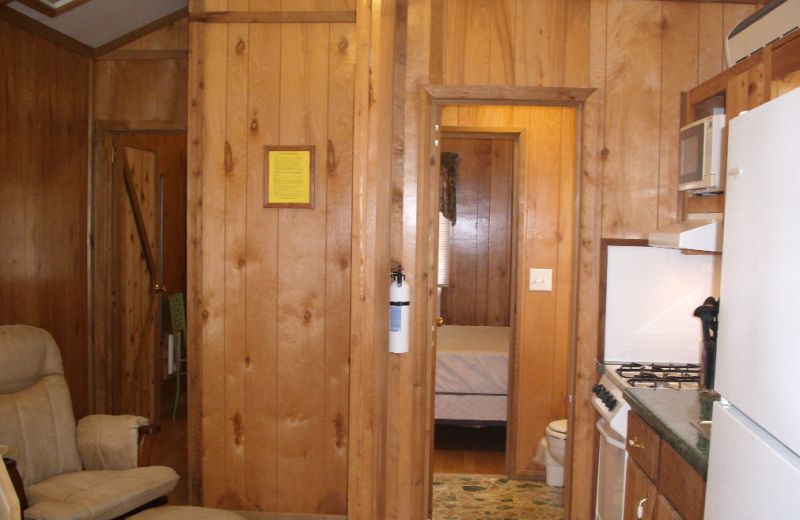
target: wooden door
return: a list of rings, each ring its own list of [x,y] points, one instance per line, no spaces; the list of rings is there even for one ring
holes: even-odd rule
[[[186,280],[185,214],[186,210],[186,140],[183,134],[119,134],[114,141],[114,201],[113,250],[114,262],[112,290],[113,320],[112,374],[114,413],[142,415],[154,423],[160,416],[165,334],[168,315],[164,297],[166,292],[185,292]]]

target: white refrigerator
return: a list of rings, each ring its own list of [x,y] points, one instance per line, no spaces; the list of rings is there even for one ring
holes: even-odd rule
[[[722,394],[723,400],[714,404],[705,513],[705,520],[767,520],[800,519],[800,93],[798,89],[729,120],[728,151],[715,390]]]

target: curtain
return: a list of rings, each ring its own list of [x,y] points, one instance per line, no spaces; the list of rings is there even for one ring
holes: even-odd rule
[[[440,183],[441,183],[440,194],[440,212],[450,221],[453,226],[456,222],[456,195],[457,173],[457,164],[459,160],[458,154],[451,152],[441,152]]]

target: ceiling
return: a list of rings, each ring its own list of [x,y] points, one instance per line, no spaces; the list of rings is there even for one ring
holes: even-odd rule
[[[88,46],[95,49],[187,7],[187,0],[91,0],[59,13],[53,18],[16,1],[9,2],[7,6],[30,18]],[[40,0],[44,5],[55,7],[65,6],[73,0]]]

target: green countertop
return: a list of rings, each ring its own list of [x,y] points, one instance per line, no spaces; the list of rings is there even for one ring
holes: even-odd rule
[[[705,478],[707,474],[709,445],[710,441],[691,422],[711,420],[712,404],[717,398],[706,396],[695,390],[679,390],[636,388],[631,388],[624,391],[624,397],[634,411],[648,424],[696,470]]]

